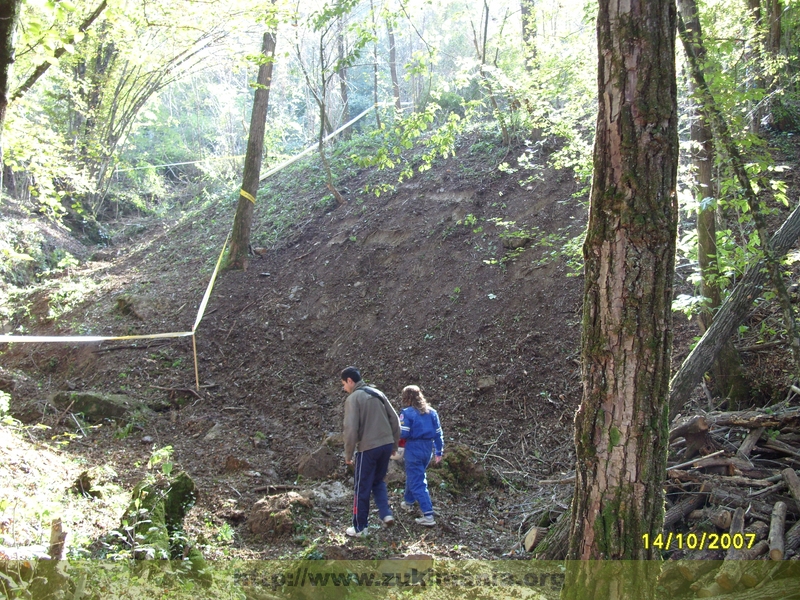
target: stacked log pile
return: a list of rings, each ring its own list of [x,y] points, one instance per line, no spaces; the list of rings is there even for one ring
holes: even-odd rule
[[[663,535],[642,541],[661,550],[668,559],[659,582],[671,597],[682,596],[709,597],[729,595],[736,598],[787,598],[800,593],[800,479],[796,471],[800,466],[800,407],[789,407],[778,410],[707,413],[677,421],[670,432],[670,463],[667,470],[666,492],[668,500]]]

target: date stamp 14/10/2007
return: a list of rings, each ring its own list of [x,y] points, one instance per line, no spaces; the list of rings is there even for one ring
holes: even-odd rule
[[[757,537],[755,533],[737,533],[733,534],[725,533],[721,534],[704,532],[700,533],[670,533],[660,533],[651,538],[650,534],[643,534],[642,538],[645,549],[652,548],[665,551],[682,549],[697,550],[710,550],[749,549],[754,545]]]

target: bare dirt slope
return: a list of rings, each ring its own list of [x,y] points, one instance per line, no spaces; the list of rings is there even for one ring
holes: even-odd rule
[[[202,545],[226,522],[237,531],[226,553],[246,557],[292,556],[311,544],[328,557],[356,558],[424,552],[451,557],[498,557],[512,550],[526,528],[561,501],[569,486],[538,486],[538,479],[555,477],[571,468],[571,424],[580,396],[578,345],[582,284],[558,249],[581,232],[587,214],[570,172],[541,167],[535,180],[519,184],[533,172],[503,173],[496,168],[503,154],[483,151],[474,139],[463,142],[458,154],[378,198],[357,193],[368,173],[355,173],[341,186],[350,192],[347,206],[319,208],[324,188],[296,191],[304,172],[296,170],[272,190],[309,207],[306,214],[244,272],[225,272],[219,276],[197,336],[201,392],[195,393],[191,339],[67,346],[15,345],[2,355],[2,364],[15,379],[14,406],[29,420],[40,415],[50,393],[64,389],[121,392],[146,401],[163,401],[168,410],[83,432],[48,408],[43,420],[82,435],[69,449],[92,465],[110,461],[127,485],[140,478],[153,447],[173,446],[175,463],[196,479],[201,494],[187,527]],[[297,485],[300,490],[338,481],[349,490],[349,476],[342,461],[319,482],[298,476],[298,462],[326,442],[339,457],[342,449],[331,435],[340,432],[343,398],[338,373],[351,363],[396,403],[403,385],[419,384],[442,417],[448,454],[470,460],[431,470],[430,479],[439,526],[425,531],[401,515],[400,526],[360,542],[347,541],[342,533],[349,522],[349,495],[319,502],[290,535],[276,538],[251,535],[246,519],[256,500]],[[232,220],[233,206],[227,202],[173,221],[150,225],[142,235],[106,251],[80,273],[95,282],[83,303],[54,322],[45,318],[46,295],[29,307],[40,332],[125,333],[190,330],[213,263]],[[257,211],[253,238],[273,225],[270,214]],[[402,473],[391,478],[392,502],[399,505]],[[136,310],[129,310],[123,299],[133,296]],[[219,547],[208,542],[206,552],[219,555]]]

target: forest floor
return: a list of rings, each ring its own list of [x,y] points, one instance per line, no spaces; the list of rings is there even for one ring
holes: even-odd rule
[[[579,345],[582,293],[579,239],[587,218],[586,196],[580,196],[571,172],[546,167],[547,147],[531,146],[534,169],[498,170],[525,149],[502,150],[474,135],[461,141],[457,154],[378,197],[358,192],[375,173],[353,169],[340,183],[349,203],[336,209],[322,199],[327,192],[297,167],[267,188],[272,197],[256,206],[253,240],[271,240],[245,271],[220,273],[196,335],[200,391],[196,390],[191,337],[73,344],[16,344],[2,346],[0,388],[12,393],[12,413],[26,423],[43,423],[52,429],[26,429],[23,438],[37,453],[20,448],[1,473],[23,487],[25,474],[34,472],[64,492],[82,469],[105,467],[108,483],[124,493],[145,476],[153,450],[171,446],[174,464],[195,479],[200,497],[185,521],[186,532],[208,558],[290,558],[313,553],[327,558],[360,559],[416,556],[487,559],[523,556],[520,540],[531,525],[545,524],[567,508],[572,486],[545,482],[567,478],[573,467],[572,421],[581,396]],[[133,233],[37,289],[6,329],[24,325],[30,334],[117,335],[191,331],[215,261],[232,222],[235,206],[231,200],[188,209],[172,218],[141,222]],[[428,471],[438,526],[423,529],[397,509],[398,526],[380,531],[374,514],[370,537],[351,540],[343,534],[351,519],[351,475],[340,456],[343,401],[339,372],[347,365],[357,365],[368,382],[383,390],[398,409],[399,392],[407,384],[418,384],[441,416],[448,460]],[[116,421],[89,422],[51,405],[52,395],[62,390],[119,393],[151,406]],[[123,503],[83,498],[74,508],[67,548],[77,556],[86,543],[117,525]],[[285,534],[253,532],[251,513],[258,500],[295,493],[311,499],[312,505]],[[747,362],[765,397],[778,397],[788,386],[783,362],[756,355]],[[679,366],[698,330],[695,322],[676,314],[673,365]],[[51,509],[35,511],[40,522],[16,525],[14,543],[42,543]],[[390,501],[398,509],[403,486],[403,471],[395,465],[389,475]],[[303,207],[302,218],[285,227],[270,204]],[[332,454],[336,460],[315,477],[308,474],[309,455],[316,452],[314,461]],[[52,291],[66,280],[79,289],[67,300]],[[39,470],[50,461],[58,466],[49,476]],[[9,541],[12,523],[4,522],[0,530]],[[678,271],[677,291],[690,290]]]

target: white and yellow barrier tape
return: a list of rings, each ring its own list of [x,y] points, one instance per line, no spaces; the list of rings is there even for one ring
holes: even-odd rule
[[[0,334],[0,343],[92,343],[108,341],[116,341],[192,337],[196,385],[199,392],[200,386],[195,334],[203,317],[230,237],[230,232],[224,243],[215,267],[198,310],[197,316],[191,331],[150,334],[115,336],[51,336],[29,335],[14,335]],[[260,182],[293,163],[317,148],[316,143],[288,160],[276,166],[260,177]],[[368,114],[375,107],[373,105],[326,137],[323,141],[327,141]],[[240,194],[255,204],[257,198],[240,188]],[[190,164],[204,161],[193,161],[184,163],[173,164]]]
[[[196,385],[199,392],[200,387],[195,335],[204,315],[215,281],[220,269],[225,250],[230,238],[230,232],[225,241],[208,284],[191,331],[163,333],[116,336],[93,336],[89,335],[79,336],[51,336],[29,335],[10,335],[4,334],[0,335],[0,343],[88,343],[110,341],[156,339],[192,337]]]

